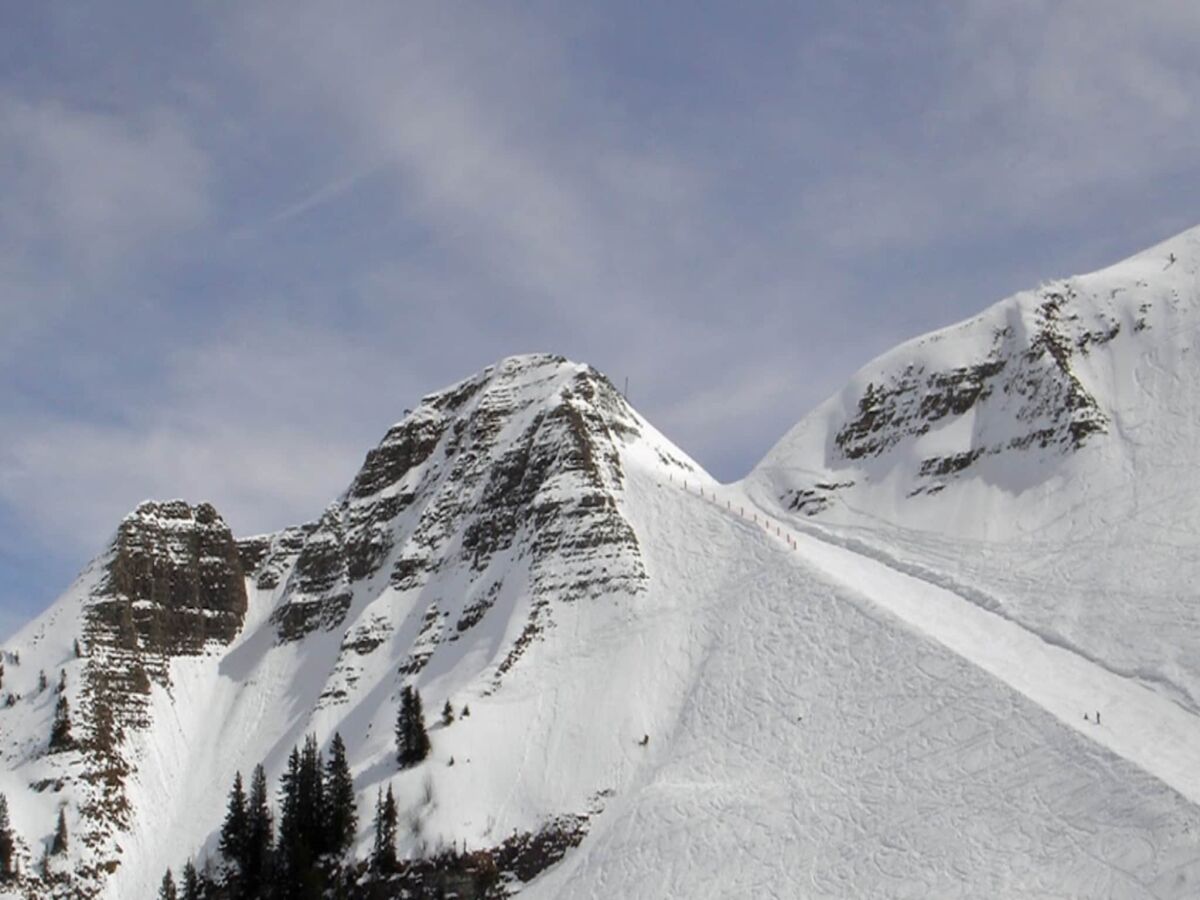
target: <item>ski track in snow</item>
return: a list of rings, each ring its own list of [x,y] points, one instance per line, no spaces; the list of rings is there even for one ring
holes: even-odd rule
[[[1020,638],[1003,637],[991,663],[1005,678],[964,653],[995,639],[990,615],[962,598],[941,598],[951,609],[921,607],[932,587],[850,552],[807,539],[794,551],[764,526],[725,512],[725,500],[738,507],[737,489],[705,487],[705,502],[663,485],[658,503],[675,506],[681,546],[656,546],[650,556],[689,576],[680,589],[695,587],[690,685],[677,718],[656,724],[646,761],[599,818],[583,845],[521,894],[531,898],[669,897],[941,898],[1194,897],[1200,880],[1197,808],[1181,794],[1114,752],[1082,722],[1082,710],[1069,705],[1076,688],[1062,690],[1065,717],[1042,707],[1047,692],[1007,670],[1013,652],[1026,652]],[[940,635],[927,620],[941,614],[966,621]],[[1119,708],[1112,697],[1113,732],[1130,721]],[[1037,651],[1057,663],[1060,651],[1042,643]]]
[[[743,504],[754,510],[765,533],[786,544],[786,539],[771,531],[773,525],[795,541],[794,552],[830,576],[854,587],[863,597],[1024,694],[1072,728],[1154,775],[1194,802],[1200,802],[1200,719],[1167,697],[1086,657],[1052,636],[1042,636],[1007,617],[913,572],[895,569],[877,555],[864,555],[859,545],[848,546],[833,535],[775,518],[740,492],[726,489],[717,494],[711,490],[702,497],[724,511],[723,502]]]

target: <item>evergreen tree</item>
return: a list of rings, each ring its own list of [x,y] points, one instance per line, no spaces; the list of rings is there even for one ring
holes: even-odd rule
[[[15,874],[14,864],[15,844],[10,823],[7,800],[5,794],[0,794],[0,883],[7,881]]]
[[[48,681],[44,670],[40,670],[39,673],[37,687],[38,693],[44,692],[48,686]]]
[[[67,684],[67,677],[65,669],[60,669],[60,676],[57,689],[60,694],[65,692]]]
[[[246,845],[242,869],[243,887],[247,897],[258,897],[268,883],[274,837],[273,832],[273,820],[269,802],[266,776],[262,765],[257,765],[253,773],[247,811]]]
[[[396,864],[396,855],[395,842],[398,819],[398,811],[390,783],[385,799],[381,789],[377,794],[374,822],[374,840],[370,863],[372,869],[377,873],[385,874],[394,871]]]
[[[302,834],[314,859],[325,854],[328,849],[326,842],[328,831],[326,826],[325,791],[322,757],[315,735],[310,735],[306,738],[301,757],[302,793],[301,797],[302,817]]]
[[[345,745],[339,733],[335,733],[331,746],[325,774],[326,809],[325,818],[327,833],[325,843],[326,851],[340,857],[352,847],[357,829],[357,814],[354,787],[347,758]]]
[[[168,868],[163,878],[158,896],[159,900],[177,900],[177,893],[174,879],[171,870]]]
[[[460,714],[460,718],[465,718],[470,716],[470,712],[469,705],[464,705],[464,706]]]
[[[277,891],[282,898],[299,898],[319,896],[321,877],[316,865],[324,835],[321,816],[322,776],[319,751],[314,738],[308,738],[302,751],[294,747],[289,759],[288,768],[281,780],[281,811],[277,849],[278,874]]]
[[[449,726],[454,720],[454,712],[450,701],[448,698],[443,708],[441,718],[442,724],[445,726]]]
[[[60,808],[58,819],[50,850],[51,855],[58,855],[66,852],[69,845],[69,839],[65,814],[65,808]]]
[[[200,876],[190,858],[185,865],[183,872],[182,883],[182,900],[202,900],[202,892]]]
[[[430,752],[430,743],[424,721],[421,697],[415,689],[406,685],[403,690],[396,725],[397,760],[401,768],[409,768],[424,760]]]
[[[299,829],[298,817],[299,787],[301,762],[299,750],[294,746],[289,756],[287,768],[280,780],[280,818],[277,850],[282,858],[291,845],[295,842]]]
[[[237,772],[227,803],[227,812],[221,829],[219,847],[227,862],[236,866],[240,875],[244,867],[247,844],[247,817],[246,800],[241,773]]]
[[[275,851],[275,855],[280,873],[281,881],[288,880],[298,861],[300,850],[300,749],[292,747],[292,753],[288,757],[288,767],[280,779],[280,833]]]
[[[70,749],[74,745],[71,729],[69,702],[65,693],[60,693],[56,704],[49,745],[50,752],[58,752]]]

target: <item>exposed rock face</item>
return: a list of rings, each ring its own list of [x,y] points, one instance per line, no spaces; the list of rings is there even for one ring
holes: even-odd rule
[[[910,365],[884,383],[869,383],[859,401],[857,415],[842,426],[833,439],[846,461],[881,455],[905,439],[923,436],[945,418],[964,415],[990,402],[1009,406],[1011,427],[961,453],[927,458],[920,465],[920,475],[935,477],[950,475],[966,469],[981,456],[1009,449],[1052,448],[1065,454],[1080,448],[1091,435],[1105,432],[1107,419],[1072,369],[1072,358],[1114,338],[1120,331],[1119,322],[1104,322],[1098,327],[1084,326],[1070,308],[1077,292],[1069,282],[1045,288],[1034,318],[1034,327],[1019,334],[1012,325],[994,332],[991,353],[977,364],[933,371],[922,365]]]
[[[342,628],[355,604],[388,588],[402,595],[429,593],[405,673],[419,672],[439,645],[456,640],[483,621],[501,593],[514,560],[527,579],[531,605],[524,629],[498,668],[497,678],[510,668],[545,625],[545,606],[618,590],[636,594],[646,579],[635,534],[618,509],[617,496],[623,484],[619,449],[640,434],[637,417],[603,375],[558,356],[515,357],[447,390],[427,397],[372,450],[341,502],[331,506],[304,541],[273,617],[281,641],[297,640],[314,631]],[[354,658],[381,644],[389,632],[389,625],[369,618],[348,631],[343,645],[345,678],[353,681]],[[462,583],[453,597],[439,597],[430,582],[452,570],[461,572]],[[341,695],[335,686],[326,699]]]
[[[80,823],[76,837],[94,852],[94,861],[76,871],[77,880],[67,879],[74,896],[92,896],[120,862],[115,834],[130,827],[132,813],[124,787],[133,767],[120,751],[127,731],[150,726],[148,699],[152,681],[169,687],[169,661],[172,657],[199,654],[209,645],[227,645],[238,635],[245,617],[248,600],[239,551],[227,525],[208,503],[193,507],[183,501],[145,502],[123,520],[102,564],[102,575],[84,602],[82,651],[86,654],[75,724],[74,773],[83,785],[79,807]]]
[[[89,608],[94,640],[165,657],[197,654],[208,643],[229,644],[239,632],[248,604],[240,553],[227,525],[209,503],[192,507],[180,500],[157,503],[144,503],[121,523],[114,542],[105,580]]]
[[[451,896],[460,900],[501,900],[519,894],[522,887],[559,861],[572,849],[579,846],[587,835],[589,816],[562,815],[547,823],[539,831],[516,834],[495,847],[468,852],[444,851],[435,856],[403,861],[396,872],[387,877],[386,888],[374,880],[364,864],[354,876],[347,895],[353,899],[381,897],[381,886],[389,895],[417,900],[440,900]]]
[[[123,729],[147,725],[143,701],[152,680],[168,685],[170,657],[200,654],[208,644],[228,645],[238,634],[247,611],[247,596],[240,554],[229,528],[210,504],[193,507],[181,501],[143,503],[121,523],[106,559],[103,576],[87,601],[84,638],[88,651],[85,698],[96,727],[103,731],[103,745],[118,743]]]
[[[290,527],[274,534],[256,536],[239,540],[237,544],[241,565],[245,574],[259,590],[274,590],[290,571],[304,547],[308,537],[317,527],[317,523],[309,523],[301,526]]]
[[[1011,307],[1007,324],[992,329],[987,355],[966,365],[938,366],[919,353],[911,363],[882,372],[862,389],[854,411],[833,434],[829,464],[833,468],[880,459],[957,419],[978,423],[964,432],[967,438],[961,450],[925,455],[918,462],[911,494],[936,493],[983,458],[1007,452],[1042,451],[1063,455],[1080,450],[1092,436],[1107,432],[1108,419],[1075,370],[1078,360],[1119,335],[1122,327],[1116,316],[1080,304],[1076,284],[1069,279],[1040,289],[1033,304],[1026,300]],[[789,509],[809,514],[821,513],[839,491],[854,485],[855,479],[832,479],[785,492],[782,498]],[[927,339],[935,343],[947,338],[937,335]]]

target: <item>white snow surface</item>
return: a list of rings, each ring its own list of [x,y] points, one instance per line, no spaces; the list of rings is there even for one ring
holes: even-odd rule
[[[971,321],[905,345],[865,367],[846,389],[803,420],[742,484],[719,485],[632,410],[640,435],[613,437],[624,479],[608,487],[635,535],[646,588],[601,593],[552,607],[551,623],[499,681],[496,666],[518,639],[530,602],[530,561],[516,549],[487,568],[507,575],[495,607],[459,641],[441,643],[415,678],[432,723],[446,698],[472,715],[432,729],[433,757],[413,770],[396,772],[391,735],[403,663],[421,643],[420,623],[430,597],[475,591],[466,571],[448,565],[422,591],[398,591],[383,578],[356,587],[349,617],[337,629],[281,644],[270,617],[289,589],[250,590],[250,613],[235,643],[171,663],[171,688],[153,687],[153,724],[127,748],[136,768],[128,790],[136,819],[106,897],[152,897],[164,868],[212,855],[229,783],[263,761],[274,784],[292,746],[312,730],[324,743],[338,730],[347,741],[360,803],[360,852],[365,852],[375,791],[390,782],[402,808],[402,856],[451,845],[485,848],[561,814],[590,814],[588,837],[520,893],[524,898],[1200,897],[1200,624],[1191,597],[1200,509],[1189,493],[1200,404],[1192,395],[1200,235],[1192,231],[1113,268],[1008,299]],[[30,790],[71,760],[39,753],[54,703],[33,696],[37,670],[73,672],[71,645],[96,565],[52,609],[8,644],[22,664],[8,665],[3,688],[24,695],[13,709],[0,709],[1,788],[35,860],[71,794]],[[884,449],[849,459],[836,438],[860,411],[866,387],[917,379],[918,389],[896,392],[909,424],[893,419]],[[920,405],[930,378],[1005,359],[993,388],[932,417]],[[1076,447],[1060,440],[1019,443],[1028,432],[1058,428],[1052,403],[1076,388],[1073,410],[1103,424]],[[583,368],[568,363],[515,389],[532,391],[513,434]],[[1052,328],[1070,350],[1038,355],[1039,312],[1052,294],[1062,297]],[[343,638],[364,626],[388,635],[383,648],[346,664]],[[931,476],[925,461],[978,451],[965,466]],[[560,477],[546,490],[570,494],[574,483]],[[827,500],[798,508],[797,496]],[[347,694],[328,703],[331,684]]]
[[[1196,228],[1102,271],[1059,281],[1002,301],[971,320],[904,344],[864,367],[844,389],[799,422],[743,483],[754,500],[796,522],[810,517],[859,552],[948,588],[1121,675],[1138,679],[1193,711],[1200,711],[1200,609],[1193,589],[1200,571],[1200,494],[1193,490],[1200,461],[1200,231]],[[1008,362],[992,393],[965,413],[934,420],[918,437],[902,427],[887,428],[901,439],[880,455],[848,459],[834,439],[855,416],[867,385],[894,386],[913,371],[941,375],[999,358]],[[1089,436],[1080,449],[1002,446],[1006,438],[1045,427],[1050,418],[1019,392],[1029,387],[1010,374],[1031,368],[1022,358],[1036,337],[1040,306],[1055,293],[1063,298],[1057,330],[1069,352],[1069,368],[1104,420],[1103,431]],[[921,477],[920,465],[931,457],[974,452],[980,456],[962,471],[943,477]],[[829,501],[797,510],[795,498],[804,490]]]

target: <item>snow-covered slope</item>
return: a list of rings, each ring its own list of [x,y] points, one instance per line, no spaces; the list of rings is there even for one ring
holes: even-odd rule
[[[805,418],[771,451],[744,484],[755,500],[794,519],[819,523],[862,551],[951,588],[1120,674],[1141,679],[1193,710],[1200,708],[1200,611],[1192,589],[1200,570],[1200,497],[1194,489],[1200,457],[1200,228],[1183,234],[1098,273],[1053,282],[1002,301],[974,319],[904,344],[861,369],[846,388]]]
[[[750,507],[735,487],[652,494],[654,515],[682,526],[690,539],[663,551],[673,571],[688,574],[679,587],[695,624],[685,670],[691,686],[676,717],[662,721],[642,769],[597,822],[587,842],[529,890],[528,897],[745,897],[864,898],[1192,897],[1200,890],[1200,777],[1200,721],[1178,709],[1181,731],[1169,734],[1171,715],[1146,732],[1124,714],[1138,687],[1123,683],[1110,692],[1103,671],[1085,671],[1083,683],[1054,684],[1080,675],[1078,661],[1014,627],[1012,635],[969,614],[985,612],[911,576],[820,539],[789,533]],[[1102,725],[1083,721],[1079,694],[1105,709]],[[1188,775],[1188,797],[1160,776]],[[1111,728],[1127,729],[1124,746],[1111,746]],[[1137,763],[1121,756],[1134,748]]]
[[[400,855],[510,846],[514,835],[555,833],[575,849],[516,874],[505,889],[529,897],[1193,897],[1200,893],[1200,635],[1188,596],[1193,516],[1187,475],[1198,402],[1190,397],[1199,236],[1190,233],[1102,273],[1049,285],[884,356],[794,429],[743,484],[721,486],[638,415],[597,371],[553,356],[514,357],[424,400],[369,453],[359,474],[317,522],[237,541],[214,508],[177,501],[141,505],[66,595],[7,645],[0,719],[0,791],[8,795],[26,874],[15,896],[153,897],[165,867],[213,858],[229,784],[261,761],[275,785],[291,748],[309,734],[345,737],[359,801],[359,854],[368,849],[371,802],[390,783],[401,805]],[[459,716],[431,728],[432,757],[399,772],[392,735],[400,689],[418,687],[432,723],[447,700]],[[75,747],[46,752],[62,671],[73,715]],[[67,814],[72,847],[37,871],[61,808]]]

